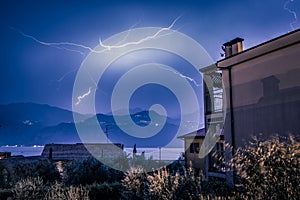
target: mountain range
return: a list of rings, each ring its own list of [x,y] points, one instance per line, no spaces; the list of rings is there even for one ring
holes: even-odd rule
[[[56,107],[50,106],[46,104],[26,103],[14,103],[12,104],[0,105],[0,146],[5,145],[43,145],[49,143],[77,143],[81,142],[74,123],[72,111]],[[110,134],[109,138],[113,141],[122,143],[126,146],[132,146],[134,142],[125,137],[123,139],[121,131],[118,128],[111,113],[106,114],[97,114],[97,119],[105,130],[105,124],[109,124],[109,130]],[[131,114],[131,118],[137,125],[142,126],[151,125],[151,120],[149,116],[149,111],[137,110],[135,114]],[[99,124],[94,124],[90,125],[92,115],[76,113],[82,123],[91,126],[95,125],[99,126]],[[167,118],[166,128],[165,131],[169,132],[177,129],[176,123],[176,119]],[[148,143],[144,143],[139,140],[139,146],[148,147],[152,146]],[[164,117],[153,111],[151,111],[151,116],[160,117]],[[182,141],[178,140],[178,145],[182,145]],[[121,120],[123,119],[121,115]]]

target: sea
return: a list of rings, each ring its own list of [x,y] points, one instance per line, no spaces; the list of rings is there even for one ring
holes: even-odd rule
[[[151,158],[154,160],[178,160],[181,156],[184,151],[184,148],[137,148],[137,155],[141,155],[144,151],[144,154],[147,159]],[[13,156],[19,156],[21,155],[26,157],[29,156],[37,156],[41,155],[43,150],[44,146],[35,145],[33,146],[22,146],[18,145],[12,146],[5,145],[7,146],[1,146],[0,148],[0,152],[11,152],[12,157]],[[124,151],[132,156],[133,148],[124,148]]]

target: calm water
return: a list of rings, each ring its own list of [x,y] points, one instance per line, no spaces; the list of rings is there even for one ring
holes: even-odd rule
[[[41,155],[42,152],[44,147],[43,146],[31,147],[26,147],[10,146],[1,146],[0,148],[0,152],[11,152],[12,155],[17,156],[15,155],[32,156],[36,156]]]
[[[144,150],[145,154],[145,157],[148,158],[152,157],[155,160],[160,160],[158,159],[165,160],[176,160],[178,159],[180,155],[184,150],[183,148],[161,148],[159,151],[159,148],[137,148],[137,155],[141,155],[141,154]],[[0,148],[0,152],[11,152],[13,156],[17,155],[30,156],[36,156],[41,155],[42,152],[44,147],[42,146],[30,147],[10,146],[1,146]],[[123,150],[127,152],[125,153],[129,153],[132,155],[133,148],[126,148]]]
[[[137,154],[140,155],[144,150],[145,154],[145,157],[148,158],[152,157],[155,160],[177,160],[180,156],[183,151],[184,153],[184,149],[182,148],[161,148],[161,150],[158,149],[160,148],[137,148]],[[125,148],[124,150],[132,155],[133,148]]]

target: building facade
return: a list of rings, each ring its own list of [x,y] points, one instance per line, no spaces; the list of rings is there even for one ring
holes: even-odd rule
[[[89,144],[78,143],[74,144],[46,144],[43,150],[41,157],[44,158],[50,159],[55,161],[72,160],[82,160],[95,157],[98,158],[117,158],[124,155],[124,151],[123,150],[124,146],[121,144],[100,143],[94,144]]]
[[[200,147],[202,146],[205,136],[205,128],[189,133],[185,135],[177,137],[184,140],[184,144],[185,152],[184,156],[185,160],[185,166],[189,167],[193,167],[195,169],[205,172],[206,160],[202,158],[199,158],[200,151]]]
[[[300,134],[300,29],[292,32],[266,42],[244,51],[243,48],[243,39],[237,38],[224,44],[223,47],[225,58],[219,61],[215,64],[204,68],[199,71],[203,74],[204,95],[204,113],[205,125],[203,137],[193,139],[187,136],[185,140],[185,145],[190,145],[199,140],[203,141],[208,132],[220,135],[220,139],[205,160],[200,165],[194,164],[195,166],[203,169],[204,164],[207,177],[213,176],[221,178],[226,178],[229,183],[233,183],[233,172],[229,170],[225,170],[220,162],[214,160],[211,154],[216,153],[224,157],[225,161],[230,161],[232,151],[224,154],[225,150],[224,142],[229,144],[234,149],[241,147],[245,147],[254,136],[262,139],[266,139],[276,135],[285,136],[293,135],[299,138]],[[186,154],[186,162],[193,162],[197,163],[196,158],[189,156],[189,150],[187,147]]]
[[[226,58],[216,63],[218,69],[222,70],[222,78],[225,94],[224,99],[226,114],[224,126],[224,130],[225,140],[231,144],[234,148],[244,147],[253,136],[267,138],[277,134],[281,136],[300,135],[300,43],[300,29],[264,43]]]

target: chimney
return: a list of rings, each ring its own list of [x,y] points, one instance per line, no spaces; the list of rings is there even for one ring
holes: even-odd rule
[[[243,47],[242,43],[244,39],[238,37],[230,41],[223,44],[222,48],[225,54],[225,58],[232,56],[243,51]]]
[[[223,50],[225,54],[225,58],[230,57],[232,54],[232,47],[230,42],[226,42],[228,43],[224,43],[222,47]]]

